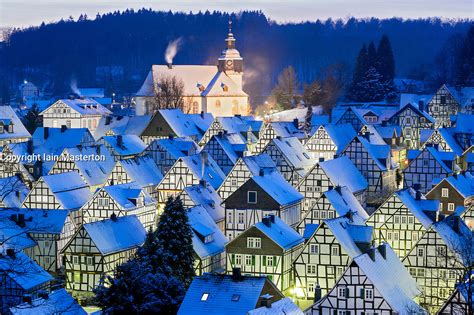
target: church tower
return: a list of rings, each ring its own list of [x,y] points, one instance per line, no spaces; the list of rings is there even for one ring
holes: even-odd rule
[[[221,55],[218,60],[218,67],[219,71],[223,71],[242,89],[243,63],[243,59],[240,55],[239,51],[235,47],[235,42],[236,40],[232,32],[232,23],[233,22],[229,21],[229,31],[226,39],[227,47],[222,51]]]

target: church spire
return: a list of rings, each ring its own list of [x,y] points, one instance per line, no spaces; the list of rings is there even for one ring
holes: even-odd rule
[[[235,41],[236,41],[233,35],[232,30],[232,21],[229,17],[228,28],[228,34],[226,39],[227,45],[227,49],[235,49]]]

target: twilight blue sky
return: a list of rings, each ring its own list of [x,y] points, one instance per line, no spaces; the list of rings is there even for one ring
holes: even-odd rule
[[[259,9],[272,19],[280,22],[325,19],[329,17],[338,18],[344,18],[349,16],[362,17],[376,17],[385,18],[395,16],[406,18],[429,17],[437,16],[447,18],[474,18],[474,0],[231,0],[147,0],[25,0],[0,0],[0,27],[9,26],[21,26],[38,25],[43,21],[47,22],[69,17],[71,15],[75,18],[84,12],[90,17],[94,17],[98,12],[102,13],[129,8],[151,7],[156,10],[191,11],[195,12],[203,10],[239,11],[245,9]]]

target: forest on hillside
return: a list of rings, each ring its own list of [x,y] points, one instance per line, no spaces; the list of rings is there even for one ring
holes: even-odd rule
[[[319,76],[326,67],[337,64],[346,68],[350,78],[355,60],[362,44],[377,41],[385,34],[390,39],[395,60],[395,76],[430,81],[434,87],[452,79],[449,75],[451,52],[462,40],[472,22],[467,20],[444,21],[438,18],[409,20],[394,18],[381,20],[377,18],[316,21],[300,23],[276,23],[259,11],[245,11],[235,14],[219,12],[182,13],[164,12],[142,9],[137,11],[131,10],[88,17],[84,15],[34,27],[12,30],[0,47],[0,81],[12,89],[26,78],[44,90],[57,95],[69,92],[73,82],[82,87],[98,86],[105,87],[108,93],[126,94],[135,92],[143,81],[151,65],[164,63],[164,52],[169,42],[178,38],[182,38],[182,44],[172,63],[179,64],[214,64],[223,48],[229,19],[233,20],[233,31],[237,40],[237,47],[244,58],[245,75],[244,80],[247,91],[253,96],[269,94],[281,70],[290,65],[294,68],[300,81],[310,82]]]

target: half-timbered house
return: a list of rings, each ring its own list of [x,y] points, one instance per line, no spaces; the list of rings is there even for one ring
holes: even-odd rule
[[[105,136],[98,140],[96,143],[104,145],[113,157],[115,161],[123,160],[136,157],[142,154],[146,147],[145,143],[136,135],[116,135],[114,136]]]
[[[142,188],[135,182],[114,185],[103,187],[96,191],[90,200],[78,211],[73,214],[76,225],[98,221],[110,218],[113,213],[118,217],[130,215],[136,215],[146,230],[154,227],[157,221],[157,212],[156,201]]]
[[[262,152],[267,154],[271,157],[280,173],[288,182],[294,186],[297,186],[299,182],[314,165],[318,161],[311,157],[299,140],[295,137],[284,138],[276,137],[269,142]]]
[[[125,135],[135,135],[140,137],[148,125],[151,119],[152,115],[125,116],[120,115],[118,116],[108,116],[101,118],[96,129],[93,134],[95,139],[99,139],[104,136]]]
[[[0,187],[4,187],[0,191],[0,207],[20,207],[29,192],[29,188],[24,182],[20,175],[10,177],[0,178]]]
[[[450,216],[432,224],[431,228],[424,234],[404,259],[403,263],[417,282],[423,293],[420,297],[419,303],[431,313],[435,313],[445,302],[448,298],[459,279],[464,276],[465,264],[470,262],[472,265],[472,256],[473,232],[458,215],[454,214]],[[462,249],[467,247],[467,251]]]
[[[196,206],[200,206],[206,210],[210,216],[222,231],[224,232],[225,228],[225,224],[224,220],[225,216],[225,209],[222,205],[222,200],[216,191],[208,182],[202,180],[197,184],[191,185],[184,188],[180,196],[184,207],[190,208]]]
[[[317,160],[321,158],[328,160],[332,159],[339,155],[342,151],[353,139],[357,135],[351,124],[329,124],[317,127],[312,136],[305,142],[304,146],[311,156]]]
[[[65,271],[66,275],[66,288],[72,295],[80,300],[93,296],[92,290],[98,285],[102,276],[112,274],[116,266],[128,260],[138,247],[142,245],[145,240],[146,234],[146,230],[135,215],[119,217],[113,216],[109,219],[84,224],[76,233],[68,243],[63,250]]]
[[[421,193],[412,188],[406,188],[396,192],[392,195],[371,215],[367,221],[368,224],[374,227],[374,241],[388,243],[400,258],[404,258],[422,236],[430,227],[433,222],[435,222],[438,215],[439,201],[435,200],[427,200]]]
[[[304,239],[293,229],[275,215],[263,216],[262,222],[257,223],[233,239],[226,245],[227,259],[227,271],[230,272],[235,268],[241,268],[242,273],[246,275],[258,276],[264,274],[276,285],[278,289],[284,292],[294,285],[293,269],[292,264],[295,259],[303,247]]]
[[[7,144],[12,143],[24,142],[28,141],[31,137],[31,135],[26,129],[19,118],[15,113],[13,109],[9,106],[0,106],[0,148]]]
[[[225,131],[228,133],[236,133],[242,135],[245,139],[246,143],[251,147],[253,145],[257,142],[260,130],[264,122],[260,120],[256,120],[254,116],[249,116],[235,115],[231,117],[216,117],[213,122],[204,135],[199,143],[200,146],[204,146],[211,137]]]
[[[265,147],[269,144],[271,140],[277,137],[285,138],[290,137],[295,137],[301,140],[305,139],[306,136],[303,130],[300,128],[298,119],[295,119],[291,122],[268,122],[264,123],[260,130],[257,143],[253,148],[253,153],[255,154],[262,153]]]
[[[203,150],[207,152],[216,162],[223,172],[227,175],[232,169],[239,158],[243,156],[247,149],[247,145],[245,140],[240,134],[234,133],[232,134],[225,132],[212,136],[210,140],[204,145]]]
[[[329,315],[338,314],[380,314],[384,315],[399,314],[426,314],[428,313],[414,301],[420,293],[416,283],[407,271],[395,253],[388,244],[382,244],[375,248],[371,248],[367,252],[355,257],[350,265],[328,294],[304,312],[307,314]]]
[[[428,146],[436,147],[439,151],[452,152],[458,157],[461,157],[464,152],[462,147],[458,143],[455,137],[454,128],[438,128],[440,129],[431,130],[430,129],[431,133],[428,137],[423,143],[423,147]]]
[[[203,152],[189,156],[184,156],[179,158],[168,172],[164,176],[156,188],[158,195],[158,205],[164,205],[168,197],[178,195],[187,186],[198,184],[200,180],[203,180],[210,184],[216,190],[222,183],[225,178],[225,175],[211,156],[208,155],[204,150]]]
[[[431,100],[427,103],[427,111],[432,117],[436,119],[436,127],[446,127],[450,126],[450,119],[451,115],[455,115],[461,111],[461,106],[459,102],[455,96],[456,91],[455,88],[448,87],[447,85],[443,85],[433,96]]]
[[[169,138],[161,139],[157,139],[150,143],[145,152],[150,155],[158,166],[162,174],[166,174],[170,169],[176,162],[180,157],[185,156],[193,155],[199,153],[200,149],[198,145],[192,139],[186,138],[177,138],[170,136]]]
[[[343,113],[337,121],[336,124],[344,124],[342,125],[348,124],[352,125],[353,129],[358,133],[361,129],[363,126],[367,124],[367,122],[362,116],[356,109],[355,107],[348,107]]]
[[[444,178],[452,174],[460,168],[455,163],[455,155],[451,152],[442,152],[433,147],[427,147],[418,154],[403,171],[405,187],[413,187],[414,184],[420,184],[420,192],[427,193],[435,185],[441,181]]]
[[[301,204],[304,197],[284,179],[281,174],[276,171],[266,171],[262,170],[258,176],[254,176],[248,180],[236,190],[224,201],[225,211],[225,226],[226,236],[231,240],[251,226],[261,221],[265,215],[274,214],[287,224],[293,227],[298,223],[301,217]]]
[[[49,291],[51,282],[54,278],[45,271],[26,255],[21,252],[17,252],[12,248],[2,248],[2,255],[0,255],[0,284],[0,313],[7,314],[9,308],[17,305],[31,298],[37,298],[42,291]]]
[[[193,232],[193,240],[192,238],[195,259],[194,260],[194,268],[197,276],[206,273],[225,273],[225,246],[228,241],[227,239],[209,214],[206,209],[199,205],[188,209],[187,213],[189,220],[189,224]]]
[[[356,197],[362,205],[365,205],[366,199],[366,191],[368,184],[366,180],[352,162],[347,156],[341,156],[341,157],[325,161],[320,160],[320,162],[314,165],[311,169],[300,182],[297,187],[298,191],[303,194],[304,198],[303,209],[303,213],[305,213],[313,207],[323,192],[327,191],[332,186],[346,186]]]
[[[352,259],[362,253],[370,247],[372,235],[372,227],[365,225],[363,220],[357,215],[350,214],[336,218],[322,220],[320,224],[308,224],[303,234],[305,238],[305,244],[302,251],[294,261],[294,265],[296,284],[296,297],[301,300],[315,300],[319,289],[321,294],[325,294],[331,289],[347,267]]]
[[[238,160],[231,171],[226,177],[222,184],[217,190],[223,201],[232,193],[253,176],[257,176],[261,170],[268,172],[272,170],[276,170],[276,166],[275,164],[268,154],[257,154],[259,155],[245,156]]]
[[[354,139],[343,152],[355,165],[366,179],[368,183],[368,198],[384,191],[394,190],[396,186],[396,167],[393,162],[391,156],[390,146],[383,142],[372,143],[367,139],[371,137],[366,132],[363,136],[359,136]]]
[[[474,176],[469,172],[463,172],[458,174],[454,174],[443,179],[426,194],[426,198],[429,199],[439,200],[440,202],[439,208],[441,213],[448,215],[452,214],[459,206],[470,207],[474,200]]]
[[[470,295],[473,295],[474,289],[474,284],[470,283],[466,280],[465,282],[461,282],[457,284],[455,289],[443,305],[436,314],[439,315],[454,315],[469,314],[468,301],[469,293],[468,286],[471,285]],[[473,303],[470,308],[471,311],[474,310],[474,305],[472,297],[470,302]]]
[[[343,216],[349,213],[349,215],[355,215],[359,217],[364,221],[369,217],[367,213],[357,199],[346,186],[336,186],[321,194],[321,196],[317,200],[314,206],[310,208],[307,212],[303,214],[301,221],[297,224],[297,229],[302,234],[308,224],[320,224],[325,219],[335,218],[339,216]]]

